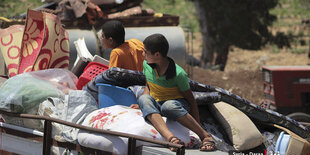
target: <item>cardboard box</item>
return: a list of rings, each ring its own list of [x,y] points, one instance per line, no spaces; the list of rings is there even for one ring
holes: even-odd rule
[[[287,148],[286,155],[310,155],[310,144],[307,140],[294,136],[291,135],[290,141]]]

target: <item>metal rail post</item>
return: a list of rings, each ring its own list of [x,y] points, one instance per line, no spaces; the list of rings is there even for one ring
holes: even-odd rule
[[[177,150],[176,155],[185,155],[185,147],[184,146],[180,148],[177,148]]]
[[[135,155],[136,151],[136,139],[131,137],[129,138],[128,139],[128,155]]]
[[[51,131],[52,133],[52,126],[51,121],[47,120],[45,120],[44,123],[44,135],[43,140],[44,138],[43,145],[43,155],[50,155],[50,151],[52,143],[52,139],[51,135],[52,137]]]

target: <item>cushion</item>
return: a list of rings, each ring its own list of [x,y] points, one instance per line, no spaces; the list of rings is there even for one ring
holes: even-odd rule
[[[158,140],[165,140],[154,127],[150,124],[146,122],[142,116],[141,110],[135,109],[120,105],[116,105],[110,107],[104,108],[94,111],[87,116],[82,124],[83,125],[96,128],[101,129],[120,132],[132,134],[146,137]],[[127,154],[128,140],[129,139],[125,138],[107,135],[91,133],[81,130],[80,129],[78,136],[78,141],[80,145],[87,147],[93,148],[110,152],[117,154]],[[164,118],[170,131],[184,142],[186,147],[191,148],[197,144],[192,142],[200,142],[197,140],[198,136],[193,134],[190,130],[184,127],[178,123],[174,121],[168,120]],[[141,141],[137,141],[136,146],[147,145],[155,145],[145,142]]]
[[[234,147],[237,151],[241,151],[251,149],[256,147],[262,144],[263,140],[263,138],[261,134],[254,124],[246,115],[236,108],[224,102],[216,102],[218,103],[211,104],[210,107],[211,111],[215,116],[224,128],[224,129],[228,136]]]

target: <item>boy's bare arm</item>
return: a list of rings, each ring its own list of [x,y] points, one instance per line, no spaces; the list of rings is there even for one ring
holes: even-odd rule
[[[182,93],[182,94],[187,101],[189,102],[191,110],[190,114],[191,114],[198,123],[200,123],[200,121],[198,107],[192,92],[191,89],[189,89],[183,92]]]

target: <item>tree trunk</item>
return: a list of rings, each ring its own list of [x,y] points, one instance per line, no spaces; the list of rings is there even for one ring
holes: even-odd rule
[[[225,47],[220,47],[220,49],[218,50],[215,62],[215,65],[219,65],[220,66],[220,70],[223,71],[225,70],[226,65],[228,57],[229,50],[229,46],[223,46]]]
[[[208,33],[207,22],[206,9],[203,8],[204,4],[204,0],[194,0],[194,5],[196,9],[196,13],[197,13],[201,31],[202,37],[202,50],[201,63],[201,67],[206,68],[210,68],[212,64],[214,56],[214,45],[213,47],[214,42],[212,38],[209,37]]]

